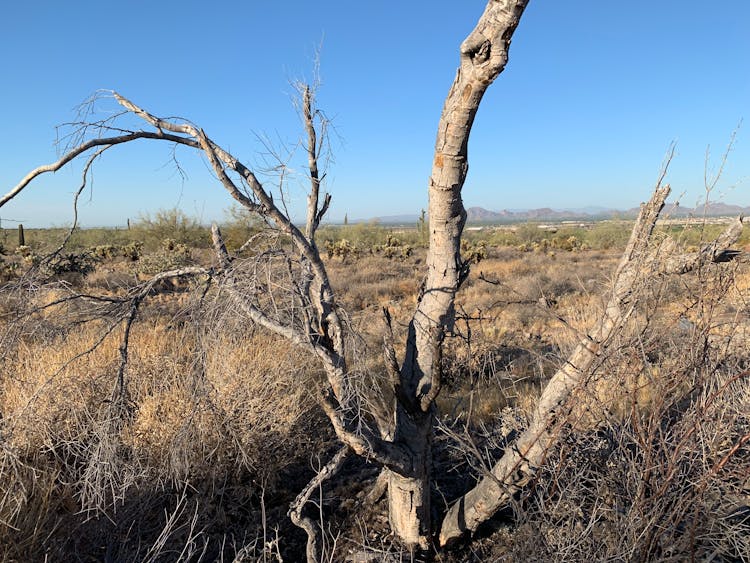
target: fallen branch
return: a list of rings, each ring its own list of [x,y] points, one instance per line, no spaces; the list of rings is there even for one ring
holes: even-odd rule
[[[641,287],[655,274],[684,273],[707,261],[715,261],[738,239],[742,229],[741,219],[735,222],[715,240],[694,255],[671,257],[665,260],[653,253],[649,253],[649,245],[655,225],[670,190],[669,186],[661,187],[658,183],[650,201],[642,206],[625,251],[616,271],[611,294],[603,315],[589,334],[584,335],[573,352],[564,364],[553,376],[542,393],[529,426],[486,475],[468,492],[452,506],[443,521],[439,540],[441,545],[451,544],[467,532],[472,532],[511,500],[513,496],[531,481],[549,451],[558,441],[563,428],[568,399],[573,391],[586,382],[586,377],[614,334],[630,316]]]

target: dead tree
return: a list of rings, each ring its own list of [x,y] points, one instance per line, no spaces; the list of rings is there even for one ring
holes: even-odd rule
[[[460,65],[445,102],[439,123],[432,172],[429,183],[429,250],[427,258],[427,277],[416,311],[410,324],[405,357],[398,375],[394,374],[396,393],[394,442],[405,446],[411,454],[411,471],[406,474],[391,471],[388,489],[390,522],[395,532],[409,544],[427,548],[430,536],[430,507],[431,441],[434,413],[434,401],[441,388],[440,351],[444,331],[451,330],[455,294],[468,272],[468,265],[461,260],[460,243],[466,216],[461,197],[461,192],[468,170],[468,141],[475,116],[485,91],[506,66],[511,39],[528,1],[489,1],[476,27],[460,46]]]
[[[441,358],[444,335],[452,330],[455,295],[470,270],[467,262],[461,259],[460,244],[466,215],[460,194],[468,171],[468,142],[473,122],[485,91],[506,66],[510,41],[529,0],[489,0],[476,26],[460,47],[460,64],[441,113],[429,186],[429,246],[426,278],[409,325],[404,359],[397,361],[389,321],[385,332],[385,357],[394,399],[385,413],[375,416],[375,429],[359,411],[347,364],[346,326],[314,237],[331,200],[328,194],[321,195],[322,174],[317,166],[322,144],[315,127],[314,91],[303,87],[301,113],[306,134],[310,186],[305,227],[298,228],[254,171],[210,138],[202,128],[185,121],[157,117],[121,95],[112,93],[122,110],[118,116],[80,128],[82,140],[54,163],[33,170],[0,201],[0,207],[18,195],[39,175],[57,170],[84,154],[98,156],[114,146],[139,140],[160,141],[193,149],[204,155],[221,185],[239,204],[260,216],[290,239],[294,253],[277,250],[262,253],[251,263],[232,260],[224,248],[218,230],[214,232],[220,282],[234,307],[263,328],[282,336],[318,359],[326,378],[319,402],[344,447],[298,498],[289,515],[309,533],[308,556],[312,561],[320,557],[317,524],[304,517],[302,509],[312,489],[335,471],[347,453],[355,453],[383,466],[388,493],[389,518],[394,534],[410,548],[427,549],[431,544],[435,527],[431,519],[432,442],[435,424],[435,401],[441,389]],[[650,236],[669,189],[658,186],[651,201],[643,208],[620,266],[605,315],[553,378],[537,406],[533,422],[487,476],[452,507],[441,526],[440,543],[445,545],[486,520],[529,480],[559,435],[558,413],[612,334],[628,316],[648,256]],[[292,305],[282,308],[252,275],[245,275],[249,267],[284,276],[286,297]],[[732,232],[694,258],[696,262],[716,256],[734,240]],[[126,129],[113,119],[125,116],[138,118],[147,129]],[[690,260],[678,264],[690,268]]]
[[[409,547],[427,548],[431,541],[430,499],[431,453],[435,400],[440,390],[440,350],[444,331],[451,328],[454,296],[469,269],[460,258],[460,239],[466,216],[460,194],[468,169],[467,145],[471,127],[484,92],[507,64],[510,41],[528,0],[491,0],[473,31],[460,47],[460,67],[446,100],[440,121],[429,191],[430,247],[426,282],[409,329],[405,358],[399,368],[391,350],[389,365],[396,399],[387,418],[377,420],[380,434],[363,425],[351,405],[352,398],[347,369],[344,328],[329,278],[315,243],[315,233],[331,198],[326,196],[320,201],[320,179],[317,162],[319,143],[312,123],[316,114],[310,89],[302,91],[302,114],[307,135],[307,147],[311,187],[304,230],[295,226],[253,171],[207,136],[204,130],[188,122],[158,118],[117,93],[112,94],[126,114],[140,118],[151,130],[126,130],[106,120],[81,129],[81,136],[95,130],[97,135],[68,150],[56,163],[34,169],[0,201],[0,207],[16,196],[38,175],[57,170],[95,148],[98,155],[116,145],[140,140],[163,141],[196,149],[204,154],[221,184],[239,204],[263,217],[288,236],[300,256],[294,291],[300,314],[296,318],[276,314],[252,295],[244,294],[240,279],[224,257],[224,285],[238,308],[259,325],[286,338],[315,355],[323,366],[328,382],[320,401],[339,439],[355,453],[382,464],[388,472],[389,513],[393,531]]]

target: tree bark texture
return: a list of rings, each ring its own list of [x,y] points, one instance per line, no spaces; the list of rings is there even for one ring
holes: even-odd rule
[[[460,243],[466,215],[460,194],[468,171],[468,142],[473,122],[485,91],[505,67],[512,35],[529,0],[490,0],[476,26],[460,47],[460,66],[445,101],[438,127],[436,144],[429,187],[429,212],[430,234],[426,281],[415,313],[410,324],[405,358],[401,369],[395,416],[395,443],[405,446],[413,460],[411,474],[399,474],[392,472],[388,487],[390,520],[394,533],[410,546],[426,547],[429,543],[431,440],[433,424],[433,403],[440,389],[439,365],[439,344],[443,332],[452,330],[454,297],[468,270],[460,255]]]

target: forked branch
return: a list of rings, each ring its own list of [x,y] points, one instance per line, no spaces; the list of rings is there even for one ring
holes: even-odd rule
[[[322,363],[330,387],[325,409],[342,441],[358,454],[370,457],[385,465],[407,471],[411,467],[402,451],[374,435],[362,434],[348,418],[344,329],[334,297],[334,293],[324,264],[314,243],[314,233],[330,202],[330,197],[326,195],[320,205],[320,186],[322,178],[318,170],[317,159],[321,142],[315,134],[314,121],[315,113],[310,90],[305,88],[303,112],[308,136],[308,156],[311,182],[310,217],[306,230],[308,235],[295,225],[260,182],[253,171],[216,143],[199,127],[191,123],[159,118],[117,93],[113,93],[114,100],[129,113],[143,120],[157,131],[129,131],[116,128],[111,122],[104,128],[95,128],[97,132],[117,132],[112,136],[89,139],[71,148],[56,162],[36,168],[0,200],[0,207],[15,197],[40,175],[58,170],[78,157],[96,148],[100,151],[114,146],[142,139],[164,141],[200,150],[206,157],[215,175],[229,194],[244,207],[263,216],[289,236],[311,281],[299,297],[304,300],[303,308],[309,305],[318,315],[309,330],[298,330],[274,318],[250,300],[236,287],[232,261],[217,229],[213,234],[221,277],[238,309],[263,327],[314,353]],[[208,273],[205,269],[194,268],[160,274],[150,280],[151,287],[164,277]]]
[[[317,563],[321,561],[321,528],[312,518],[303,514],[304,508],[314,491],[338,472],[350,451],[348,447],[342,447],[331,459],[315,476],[298,495],[291,504],[288,515],[294,524],[304,530],[307,534],[306,555],[307,563]]]

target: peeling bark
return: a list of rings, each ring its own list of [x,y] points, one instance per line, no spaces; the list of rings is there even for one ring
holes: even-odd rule
[[[413,459],[413,475],[401,475],[391,472],[388,490],[390,519],[393,530],[408,546],[424,548],[430,543],[429,497],[434,400],[439,392],[439,348],[443,332],[452,330],[454,297],[469,268],[461,261],[460,242],[466,218],[461,193],[468,171],[468,142],[474,119],[485,91],[505,67],[512,35],[529,0],[490,0],[476,26],[460,47],[460,66],[445,101],[438,127],[432,171],[429,183],[429,250],[427,258],[427,274],[424,290],[410,324],[405,359],[401,368],[395,415],[395,442],[405,444]]]

